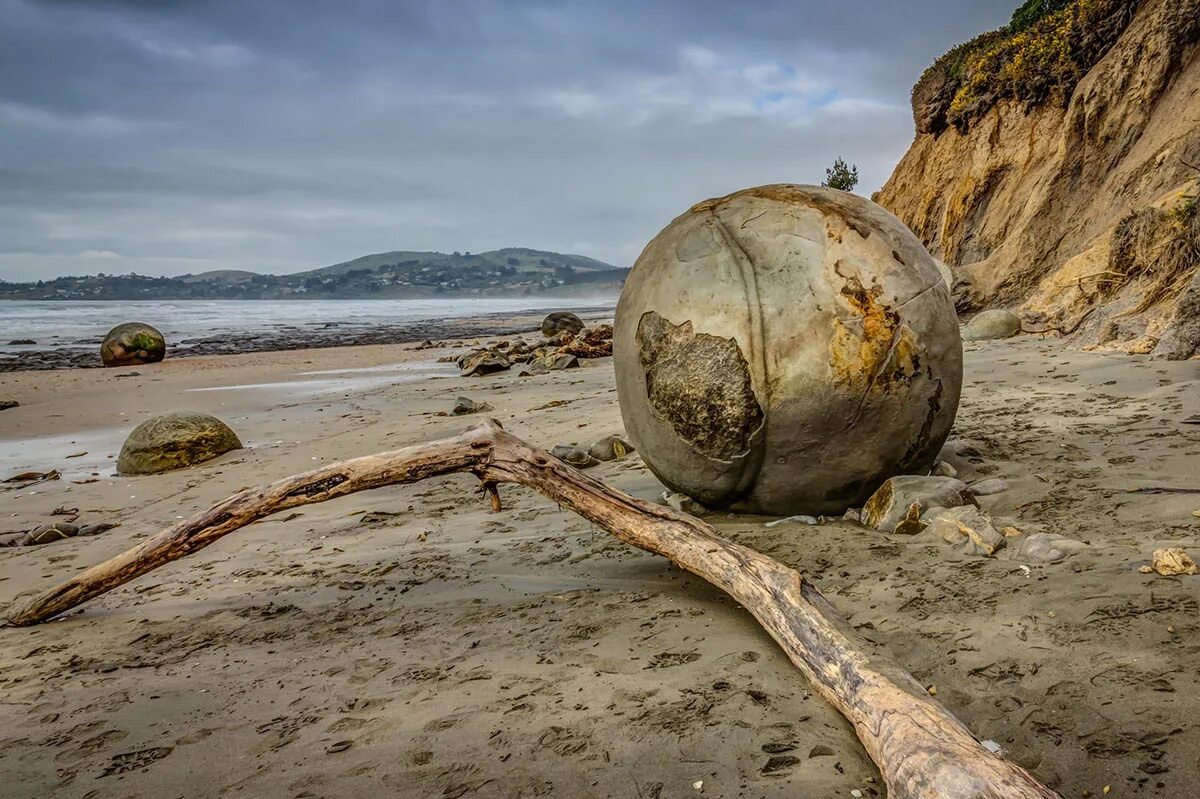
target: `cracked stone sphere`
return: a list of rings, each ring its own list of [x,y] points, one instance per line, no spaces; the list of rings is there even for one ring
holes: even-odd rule
[[[631,271],[617,307],[614,342],[617,389],[626,430],[644,460],[664,484],[709,506],[769,514],[830,514],[861,505],[890,475],[927,473],[953,424],[962,382],[962,344],[949,289],[930,254],[899,220],[872,202],[836,189],[774,184],[699,203],[672,222],[648,244]]]
[[[165,339],[157,329],[150,325],[138,322],[118,324],[105,337],[101,346],[101,356],[103,364],[108,367],[147,364],[161,361],[165,358],[166,348]]]

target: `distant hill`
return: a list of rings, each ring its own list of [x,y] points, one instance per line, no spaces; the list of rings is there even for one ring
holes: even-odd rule
[[[506,248],[482,253],[394,251],[369,255],[329,266],[285,275],[268,275],[242,270],[219,270],[176,277],[150,277],[135,275],[103,275],[59,278],[32,283],[0,283],[0,299],[324,299],[424,297],[441,295],[510,296],[550,293],[578,293],[619,290],[629,270],[583,256],[522,248]]]
[[[565,254],[521,248],[506,248],[482,253],[451,253],[407,251],[396,251],[363,256],[353,260],[296,274],[305,275],[331,275],[364,268],[373,269],[397,263],[416,263],[422,266],[448,268],[490,266],[509,266],[522,271],[542,271],[559,266],[569,266],[574,269],[586,271],[616,269],[613,265],[584,256]]]

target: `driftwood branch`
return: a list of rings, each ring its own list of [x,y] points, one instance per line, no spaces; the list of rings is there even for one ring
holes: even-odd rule
[[[494,508],[499,508],[498,483],[519,483],[534,489],[633,546],[661,555],[724,591],[749,610],[812,684],[850,723],[883,776],[891,799],[1050,799],[1058,796],[1016,765],[985,748],[966,727],[899,666],[873,654],[818,590],[792,569],[760,553],[720,537],[711,526],[691,516],[639,500],[587,476],[489,422],[457,436],[425,444],[333,464],[234,495],[214,507],[177,524],[132,549],[24,602],[12,612],[9,621],[17,626],[38,624],[166,563],[201,549],[224,535],[278,511],[381,486],[413,482],[455,472],[473,473],[481,480]]]

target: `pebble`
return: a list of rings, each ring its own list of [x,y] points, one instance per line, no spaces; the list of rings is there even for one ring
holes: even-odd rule
[[[675,510],[695,516],[701,516],[709,512],[705,507],[690,497],[678,492],[665,491],[661,496],[661,504],[665,504]]]
[[[1025,536],[1008,537],[1008,558],[1012,561],[1034,563],[1053,563],[1064,559],[1075,552],[1085,548],[1086,544],[1066,537],[1045,533],[1032,533]]]
[[[985,496],[997,494],[1007,490],[1008,486],[1007,481],[1002,478],[991,478],[972,483],[969,487],[972,493],[976,496]]]
[[[815,517],[807,515],[795,515],[765,523],[765,527],[770,528],[787,523],[798,523],[808,525],[817,525],[818,521]]]
[[[958,470],[952,465],[945,461],[938,461],[931,472],[932,475],[937,476],[942,476],[954,478],[958,476]]]

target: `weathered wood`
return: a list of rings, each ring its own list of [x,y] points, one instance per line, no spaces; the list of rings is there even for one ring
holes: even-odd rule
[[[414,482],[437,475],[468,471],[482,480],[495,508],[500,506],[495,484],[515,483],[527,485],[634,546],[663,556],[721,589],[750,611],[819,692],[845,716],[880,770],[892,799],[1050,799],[1058,796],[1018,766],[984,748],[965,726],[896,664],[872,654],[821,593],[794,570],[758,552],[720,537],[710,525],[686,514],[635,499],[568,466],[488,422],[453,438],[328,465],[257,489],[246,490],[21,605],[10,615],[10,622],[21,626],[40,623],[161,565],[195,551],[237,529],[277,511],[380,486]]]

